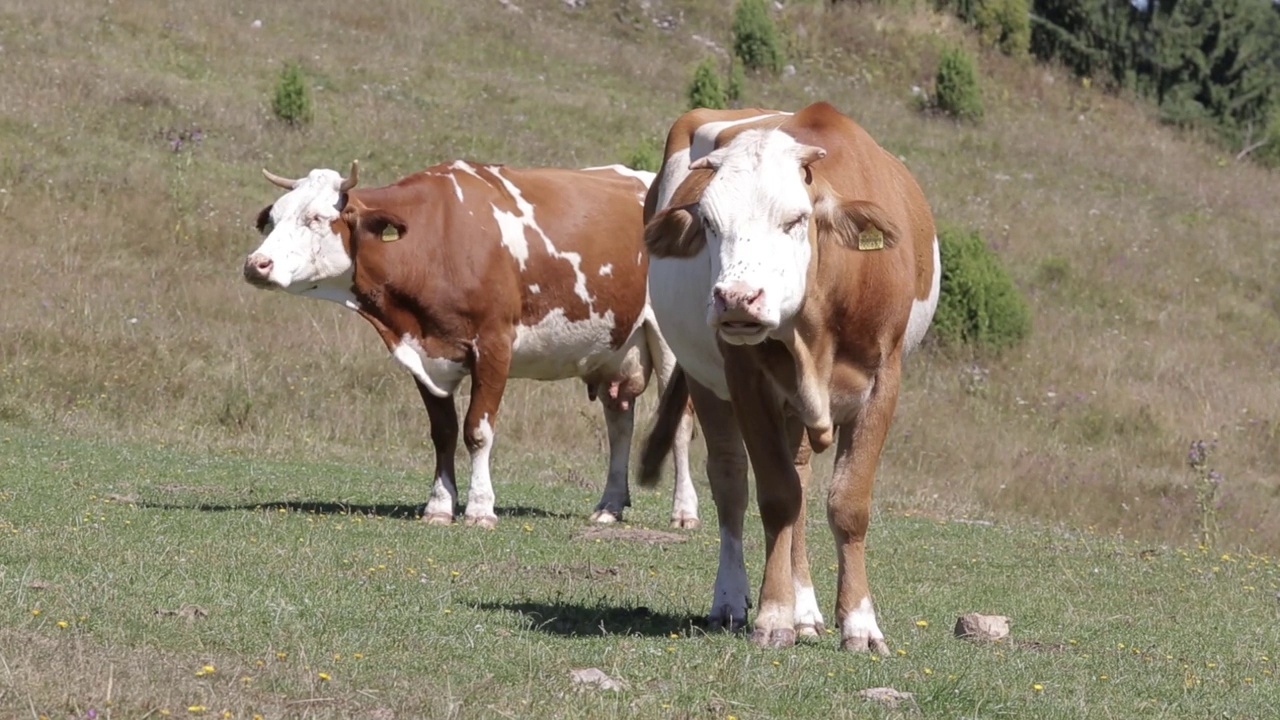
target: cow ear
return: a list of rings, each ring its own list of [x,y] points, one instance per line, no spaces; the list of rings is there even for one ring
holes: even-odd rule
[[[259,233],[263,235],[269,235],[274,228],[274,223],[271,218],[271,212],[274,205],[268,205],[260,211],[256,219],[255,226]]]
[[[377,209],[367,209],[358,213],[355,224],[363,232],[378,236],[384,241],[389,242],[398,240],[404,236],[407,231],[407,224],[395,214],[389,211]]]
[[[821,236],[827,236],[837,244],[851,249],[866,250],[888,249],[896,246],[901,236],[900,230],[881,206],[869,201],[851,200],[833,204],[823,211],[814,212]]]
[[[650,256],[661,257],[687,258],[697,255],[705,244],[705,237],[692,205],[668,208],[658,213],[646,226],[644,232],[644,241]]]

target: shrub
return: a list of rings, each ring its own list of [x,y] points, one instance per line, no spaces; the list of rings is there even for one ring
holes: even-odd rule
[[[699,108],[720,109],[726,108],[727,103],[725,91],[713,57],[707,57],[697,67],[688,90],[689,109]]]
[[[942,267],[940,299],[929,333],[941,344],[951,346],[968,346],[987,351],[999,351],[1017,344],[1027,336],[1031,329],[1030,311],[1025,299],[1017,288],[995,252],[988,247],[979,233],[946,228],[939,233],[939,248]]]
[[[776,73],[781,70],[784,62],[780,36],[768,10],[768,0],[740,0],[736,8],[732,25],[733,45],[734,54],[741,59],[747,68],[754,70],[766,70]]]
[[[624,161],[623,164],[633,169],[657,173],[661,166],[663,158],[663,144],[659,139],[651,137],[639,142]]]
[[[745,76],[741,62],[731,58],[730,72],[726,89],[726,97],[729,102],[737,105],[742,99],[745,87]]]
[[[935,82],[935,102],[939,109],[958,118],[973,121],[980,120],[983,114],[983,107],[978,82],[978,75],[975,62],[967,52],[959,48],[948,48],[943,51],[940,57]]]
[[[999,48],[1004,54],[1017,57],[1027,54],[1030,46],[1031,31],[1030,10],[1027,0],[983,0],[977,5],[973,22],[985,44]]]
[[[273,100],[273,111],[277,117],[293,125],[299,125],[311,122],[313,111],[310,89],[301,66],[295,63],[287,63],[282,71],[278,79]]]

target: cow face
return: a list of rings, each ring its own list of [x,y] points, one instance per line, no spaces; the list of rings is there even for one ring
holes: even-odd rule
[[[807,165],[825,156],[823,149],[801,144],[782,131],[748,130],[738,135],[730,143],[691,164],[690,169],[708,168],[715,171],[695,204],[673,209],[657,216],[646,230],[646,241],[655,256],[690,256],[706,248],[713,281],[707,303],[707,322],[727,342],[734,344],[757,344],[798,312],[805,294],[807,271],[813,251],[810,239],[810,220],[814,209],[805,180]]]
[[[352,260],[339,228],[341,211],[346,199],[346,192],[356,183],[357,169],[354,163],[351,176],[345,180],[334,170],[316,169],[303,179],[289,180],[264,172],[271,181],[289,191],[259,215],[257,227],[265,236],[263,243],[246,258],[243,270],[245,279],[255,286],[282,289],[291,293],[322,296],[335,293],[348,293],[351,283]]]

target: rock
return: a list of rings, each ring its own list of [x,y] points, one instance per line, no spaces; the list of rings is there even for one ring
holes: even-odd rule
[[[564,4],[571,9],[578,9],[586,7],[587,3],[587,0],[563,0]]]
[[[785,76],[792,76],[796,74],[796,67],[792,64],[788,64],[783,68],[782,73]]]
[[[900,703],[908,701],[914,702],[913,693],[898,691],[889,687],[879,687],[861,690],[858,694],[862,698],[879,702],[890,708],[896,708]]]
[[[580,668],[570,670],[571,679],[575,685],[592,685],[604,690],[621,690],[626,684],[611,677],[597,668]]]
[[[1009,636],[1009,618],[1005,616],[993,615],[984,615],[976,613],[969,613],[958,618],[954,631],[955,635],[960,638],[976,641],[993,641]]]

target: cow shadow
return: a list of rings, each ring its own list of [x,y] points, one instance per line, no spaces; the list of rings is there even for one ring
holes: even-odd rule
[[[417,520],[422,518],[425,504],[355,504],[329,501],[287,500],[250,503],[223,503],[197,502],[188,504],[141,501],[137,503],[138,507],[165,510],[193,510],[205,512],[250,511],[284,511],[318,515],[350,515],[373,516],[394,519]],[[572,519],[576,515],[523,505],[495,506],[495,513],[498,517],[523,518]],[[460,517],[466,508],[456,505],[454,515]]]
[[[656,612],[644,606],[624,607],[556,602],[525,601],[521,602],[491,602],[467,603],[473,607],[485,611],[518,613],[525,618],[531,630],[561,637],[599,637],[603,635],[635,635],[649,637],[664,637],[694,628],[705,630],[706,622],[704,616]]]

